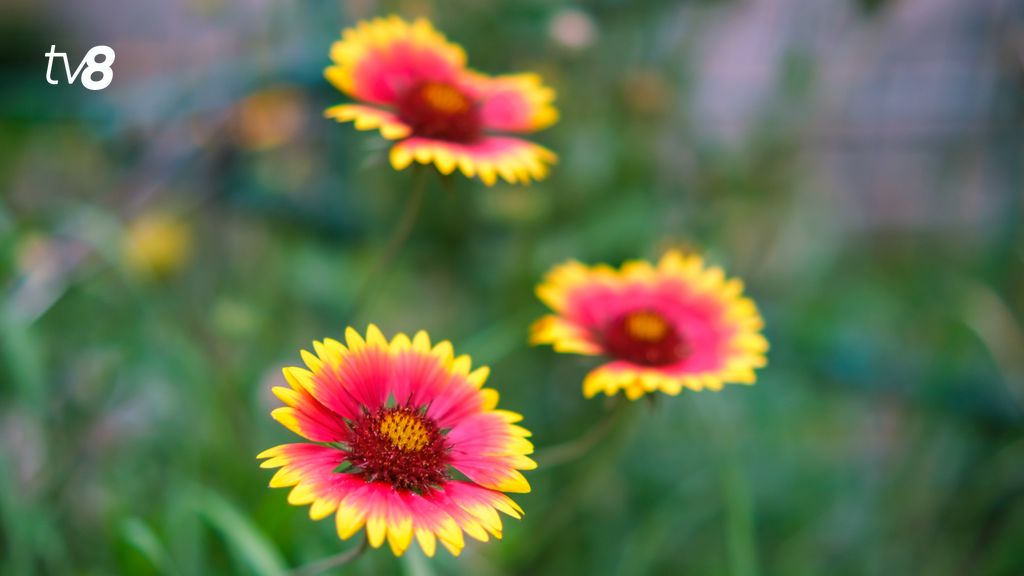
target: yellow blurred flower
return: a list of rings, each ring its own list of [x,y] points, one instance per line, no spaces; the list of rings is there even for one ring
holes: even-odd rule
[[[182,220],[165,213],[149,213],[139,217],[129,224],[122,235],[121,244],[122,259],[127,269],[138,275],[148,277],[166,277],[175,273],[185,264],[191,253],[191,230]]]

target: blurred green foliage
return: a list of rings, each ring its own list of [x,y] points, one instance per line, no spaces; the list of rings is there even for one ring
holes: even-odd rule
[[[371,551],[345,572],[427,574],[1017,574],[1024,573],[1024,389],[1021,70],[981,24],[972,34],[978,50],[1000,62],[988,103],[965,132],[926,132],[921,140],[869,140],[864,149],[882,151],[840,174],[884,172],[886,158],[921,153],[929,167],[927,196],[906,198],[899,187],[882,187],[892,203],[830,188],[823,174],[843,140],[820,115],[829,54],[820,44],[783,53],[756,119],[737,141],[712,139],[694,107],[704,67],[700,31],[726,18],[742,16],[752,3],[598,0],[587,2],[316,3],[245,7],[228,2],[188,4],[188,19],[237,35],[237,51],[209,59],[220,71],[211,85],[186,74],[145,77],[111,99],[42,82],[41,58],[5,70],[0,155],[0,572],[7,574],[273,574],[344,550],[329,521],[314,523],[257,466],[256,453],[291,436],[268,417],[281,366],[294,365],[309,342],[375,321],[388,333],[425,329],[490,367],[504,407],[523,413],[539,448],[572,440],[603,419],[604,402],[583,400],[579,386],[592,361],[526,347],[527,326],[544,311],[531,290],[547,268],[567,258],[615,263],[682,244],[743,279],[765,315],[772,352],[757,385],[636,403],[610,436],[577,461],[528,473],[534,492],[517,498],[527,516],[507,523],[503,542],[468,546],[460,559]],[[390,170],[383,141],[320,118],[322,109],[343,99],[320,76],[331,40],[355,19],[390,12],[433,15],[438,27],[467,48],[472,66],[488,72],[536,70],[558,90],[562,121],[536,138],[562,156],[550,179],[528,188],[486,187],[459,177],[434,178],[411,239],[357,310],[352,302],[401,213],[414,175]],[[154,212],[173,215],[191,238],[181,265],[155,275],[130,268],[121,246],[133,221]],[[88,46],[92,36],[23,6],[2,44],[34,58],[55,37]],[[239,121],[248,96],[282,88],[287,96],[253,112],[270,130],[255,134]],[[854,8],[849,25],[876,32],[902,17],[892,1],[864,20]],[[567,9],[593,28],[577,47],[552,28]],[[971,187],[941,188],[948,175],[976,161],[987,167]],[[967,193],[988,208],[980,220],[959,221],[956,198]],[[925,216],[893,221],[893,210]],[[244,14],[249,28],[226,28]]]

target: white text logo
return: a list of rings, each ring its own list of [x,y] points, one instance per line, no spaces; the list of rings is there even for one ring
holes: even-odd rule
[[[46,76],[47,82],[52,85],[58,84],[59,80],[53,79],[52,74],[53,62],[56,57],[62,58],[68,84],[73,84],[81,73],[81,85],[90,90],[101,90],[109,86],[113,78],[112,64],[115,59],[115,53],[113,49],[107,46],[95,46],[88,51],[76,70],[72,74],[67,53],[55,51],[55,45],[51,45],[50,51],[45,54],[48,60]],[[97,60],[98,56],[103,58]]]

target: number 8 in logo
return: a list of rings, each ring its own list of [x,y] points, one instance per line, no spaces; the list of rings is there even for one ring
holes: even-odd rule
[[[86,67],[82,74],[81,81],[83,87],[93,91],[104,89],[112,82],[113,77],[112,64],[115,59],[115,53],[113,49],[104,45],[92,47],[86,54],[84,60]],[[100,75],[99,79],[93,79],[96,74]],[[103,57],[101,61],[96,61],[99,56]]]

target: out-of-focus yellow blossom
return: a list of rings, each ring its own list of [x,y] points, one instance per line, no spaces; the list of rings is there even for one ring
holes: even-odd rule
[[[122,259],[125,266],[129,271],[140,276],[154,278],[162,278],[174,274],[186,263],[191,253],[191,232],[187,224],[178,218],[165,213],[148,213],[137,218],[129,224],[122,235],[121,244]]]

